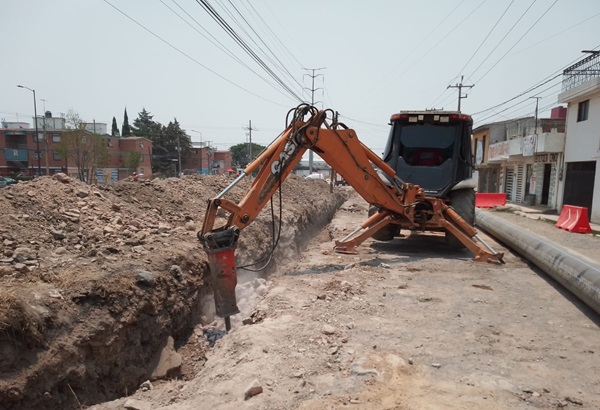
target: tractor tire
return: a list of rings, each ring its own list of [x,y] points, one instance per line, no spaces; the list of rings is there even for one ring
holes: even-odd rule
[[[475,224],[475,194],[474,189],[462,189],[450,192],[448,197],[450,205],[466,222],[472,226]],[[450,232],[446,232],[445,236],[447,244],[453,249],[462,249],[466,247],[454,236]]]
[[[373,239],[380,241],[389,241],[393,240],[395,236],[399,235],[399,226],[391,224],[381,229],[372,236]],[[378,212],[378,208],[371,206],[368,213],[369,217],[373,215]]]

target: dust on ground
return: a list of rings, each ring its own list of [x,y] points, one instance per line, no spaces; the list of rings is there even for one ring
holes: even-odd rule
[[[106,186],[90,186],[61,174],[3,188],[0,195],[0,408],[77,408],[131,394],[152,375],[170,338],[172,347],[183,355],[183,362],[174,373],[162,375],[184,380],[193,376],[206,359],[207,343],[195,343],[198,329],[212,321],[211,312],[205,308],[211,292],[205,255],[196,237],[208,201],[233,180],[224,176],[199,176],[140,182],[129,180]],[[283,260],[299,252],[314,226],[324,225],[342,201],[341,193],[330,194],[328,184],[291,177],[283,184],[282,245],[275,260]],[[271,248],[271,217],[266,212],[247,231],[239,246],[242,263],[262,258]],[[246,180],[230,192],[229,197],[238,202],[248,190],[250,181]]]
[[[600,409],[599,318],[547,276],[531,268],[527,262],[483,235],[497,250],[506,252],[506,266],[490,265],[472,262],[469,252],[448,250],[442,235],[411,235],[385,243],[369,240],[359,248],[359,255],[340,255],[332,252],[333,238],[338,238],[356,227],[367,215],[367,206],[361,199],[353,198],[344,204],[330,225],[315,238],[300,258],[284,266],[265,285],[267,289],[254,311],[257,322],[237,327],[206,352],[206,360],[189,381],[173,379],[146,391],[138,391],[133,396],[95,406],[95,410],[121,409],[128,405],[162,410],[213,409],[332,409],[345,408],[368,409],[562,409]]]

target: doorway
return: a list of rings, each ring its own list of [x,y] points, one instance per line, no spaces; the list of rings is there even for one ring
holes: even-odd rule
[[[551,175],[552,165],[547,163],[548,164],[544,164],[543,177],[542,191],[541,196],[541,205],[548,205],[549,193]]]
[[[590,161],[586,162],[571,162],[567,163],[563,204],[585,207],[588,209],[588,218],[591,214],[596,165],[596,161]]]

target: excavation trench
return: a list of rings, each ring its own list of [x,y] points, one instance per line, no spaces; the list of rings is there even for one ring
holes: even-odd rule
[[[231,181],[224,177],[192,177],[143,183],[128,181],[107,187],[91,187],[74,180],[45,177],[26,184],[19,184],[0,194],[0,235],[4,245],[0,269],[0,356],[0,409],[78,408],[128,395],[153,376],[163,350],[170,340],[184,357],[193,357],[200,366],[202,352],[187,342],[197,327],[213,320],[210,302],[211,290],[206,258],[195,236],[202,219],[206,202]],[[311,237],[329,222],[345,198],[341,192],[330,193],[327,183],[292,177],[283,184],[283,209],[281,237],[272,262],[264,272],[256,274],[253,281],[277,272],[278,267],[298,255]],[[242,234],[237,252],[239,264],[244,264],[262,258],[272,250],[271,214],[267,210]],[[231,191],[232,200],[239,200],[245,195],[249,181]],[[191,368],[185,362],[178,372],[165,374],[160,377],[180,376]],[[241,285],[251,282],[242,274]]]

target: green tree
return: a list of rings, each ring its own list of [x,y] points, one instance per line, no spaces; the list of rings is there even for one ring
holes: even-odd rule
[[[70,163],[74,163],[77,169],[78,179],[85,182],[91,182],[91,175],[93,175],[97,167],[105,165],[110,157],[106,140],[101,136],[85,130],[85,124],[76,112],[70,109],[66,116],[66,124],[67,130],[63,135],[56,151],[60,155],[67,159]]]
[[[157,171],[162,173],[171,174],[174,169],[172,165],[181,158],[182,163],[189,155],[192,148],[191,139],[181,127],[176,118],[167,125],[162,127],[161,137],[153,142],[153,168],[156,164]],[[181,154],[178,153],[180,149]]]
[[[113,116],[112,122],[112,126],[111,135],[114,136],[118,136],[120,135],[118,126],[116,120],[117,119]]]
[[[238,166],[246,166],[249,162],[249,144],[245,143],[241,143],[230,147],[229,150],[232,154],[232,162]],[[266,147],[260,144],[252,143],[252,159],[255,159]]]
[[[132,135],[131,130],[129,123],[128,116],[126,108],[125,107],[124,116],[124,120],[122,126],[122,135],[123,137],[130,136]]]
[[[138,113],[138,118],[135,119],[133,123],[132,131],[134,135],[139,136],[145,137],[153,141],[159,138],[162,130],[162,125],[159,123],[153,120],[153,116],[147,111],[143,108],[141,112]]]
[[[141,152],[135,151],[129,151],[126,156],[124,162],[124,166],[129,169],[133,171],[137,170],[141,162],[142,156]]]

